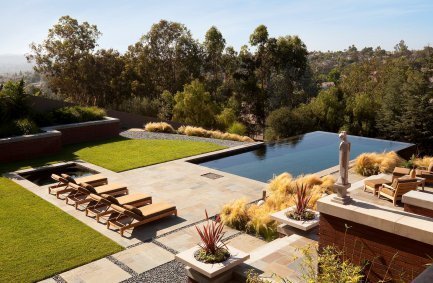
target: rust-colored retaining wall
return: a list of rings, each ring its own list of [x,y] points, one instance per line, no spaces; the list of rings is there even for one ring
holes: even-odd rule
[[[105,120],[95,121],[73,124],[56,126],[44,128],[44,130],[56,130],[61,132],[62,145],[79,143],[83,142],[99,140],[118,136],[120,129],[120,124],[118,119],[107,117]]]
[[[340,250],[344,250],[346,258],[357,264],[362,264],[367,259],[371,264],[366,267],[366,274],[368,273],[368,279],[372,282],[378,282],[383,279],[388,270],[387,280],[392,276],[394,279],[401,278],[406,282],[410,282],[417,276],[425,270],[427,264],[432,262],[433,254],[433,246],[428,244],[377,229],[364,225],[346,220],[326,214],[321,213],[320,217],[319,248],[322,249],[326,246],[331,245],[337,246]],[[345,224],[351,227],[346,230]]]
[[[32,135],[24,136],[2,139],[0,141],[0,162],[8,162],[29,159],[40,156],[53,154],[59,151],[62,147],[61,134],[60,132],[51,132],[49,133],[44,133]]]
[[[410,212],[416,214],[425,216],[433,218],[433,203],[432,205],[432,209],[429,209],[408,204],[405,203],[404,206],[404,211]],[[433,223],[432,224],[433,226]]]
[[[53,154],[61,150],[62,146],[65,145],[90,141],[100,140],[118,136],[120,129],[120,124],[118,119],[107,117],[104,120],[56,126],[44,128],[45,133],[26,136],[22,136],[0,139],[0,162],[11,162],[21,160],[29,159],[40,156]]]

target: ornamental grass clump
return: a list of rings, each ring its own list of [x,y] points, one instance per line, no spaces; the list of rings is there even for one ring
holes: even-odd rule
[[[331,176],[325,176],[321,178],[316,175],[307,175],[294,178],[288,173],[284,173],[275,177],[270,182],[267,188],[268,196],[262,205],[248,204],[246,199],[239,199],[225,205],[220,213],[222,221],[228,226],[260,236],[269,241],[277,238],[277,225],[275,221],[271,219],[270,214],[287,208],[296,205],[295,196],[297,193],[297,187],[305,187],[306,198],[308,198],[308,208],[315,209],[316,201],[324,195],[332,192],[332,187],[336,180]]]
[[[255,141],[247,136],[243,136],[236,134],[234,134],[223,132],[216,130],[207,130],[203,128],[199,127],[187,126],[180,126],[177,132],[180,134],[182,134],[190,136],[196,136],[210,138],[218,139],[229,140],[244,142],[252,142]]]
[[[165,122],[150,122],[145,125],[144,129],[149,132],[153,132],[170,133],[174,133],[175,131],[173,127],[169,124]]]
[[[291,210],[287,212],[286,216],[292,219],[300,221],[304,221],[311,220],[315,218],[315,213],[309,209],[310,203],[310,201],[312,197],[313,196],[307,193],[309,189],[307,185],[300,185],[302,186],[297,185],[296,192],[294,199],[295,204],[294,209]]]
[[[414,158],[413,161],[412,160],[414,166],[418,168],[423,168],[427,169],[432,162],[433,162],[433,157],[429,156],[425,156],[422,158]]]
[[[355,166],[354,168],[357,173],[364,176],[368,176],[375,175],[381,173],[389,173],[393,171],[395,167],[399,166],[399,165],[403,164],[404,160],[398,156],[395,152],[391,152],[383,153],[364,153],[358,156],[355,161]]]
[[[209,219],[207,211],[205,211],[206,218],[206,222],[201,229],[195,225],[195,227],[201,239],[201,243],[198,244],[200,248],[194,255],[197,260],[206,263],[218,263],[222,262],[226,260],[231,256],[226,246],[222,241],[225,234],[224,230],[224,224],[219,217],[214,221]]]

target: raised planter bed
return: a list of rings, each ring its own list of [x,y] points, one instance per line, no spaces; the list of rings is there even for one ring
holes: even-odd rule
[[[104,120],[92,121],[80,123],[68,124],[42,128],[44,132],[32,135],[25,135],[0,139],[0,162],[2,163],[23,160],[56,153],[61,150],[63,145],[105,139],[118,136],[120,129],[120,123],[118,119],[105,116]]]
[[[62,134],[58,131],[52,130],[52,131],[35,134],[31,135],[27,135],[5,138],[0,139],[0,162],[8,162],[21,160],[28,159],[45,155],[53,154],[59,151],[62,147],[62,141],[61,136]]]
[[[117,118],[105,117],[104,120],[91,121],[87,122],[59,125],[48,127],[42,128],[42,130],[47,131],[51,131],[56,130],[62,133],[62,144],[64,145],[97,140],[113,137],[118,135],[120,131],[120,123]]]

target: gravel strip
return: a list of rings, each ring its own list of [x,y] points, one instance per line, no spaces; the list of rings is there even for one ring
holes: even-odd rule
[[[148,139],[171,140],[184,140],[195,141],[208,142],[223,146],[229,147],[233,147],[243,145],[247,143],[243,142],[233,141],[228,140],[224,140],[208,138],[199,137],[176,134],[161,133],[141,131],[132,131],[128,130],[120,133],[121,136],[132,139]]]
[[[110,255],[105,258],[112,262],[118,266],[123,270],[127,272],[132,276],[136,276],[139,274],[133,270],[128,266],[122,262],[118,260],[112,256]]]
[[[185,270],[184,265],[180,263],[175,260],[169,262],[162,265],[156,267],[140,274],[138,276],[134,276],[122,282],[123,283],[148,282],[157,283],[186,283],[188,280]]]

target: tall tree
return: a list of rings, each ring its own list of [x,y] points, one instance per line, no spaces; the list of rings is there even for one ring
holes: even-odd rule
[[[154,84],[155,93],[150,95],[155,97],[161,94],[165,89],[173,93],[182,89],[183,85],[191,81],[192,79],[200,77],[200,71],[202,64],[202,52],[200,46],[197,41],[193,39],[190,31],[183,25],[179,23],[162,20],[158,23],[153,25],[148,33],[144,35],[134,48],[130,48],[131,52],[137,52],[137,54],[127,55],[147,62],[138,61],[139,67],[143,67],[147,70],[140,70],[137,72],[144,73],[150,77],[150,81],[144,83]]]
[[[222,82],[223,78],[222,65],[222,61],[223,53],[225,46],[225,40],[222,35],[220,31],[213,25],[206,33],[204,43],[203,43],[205,55],[205,70],[207,74],[206,79],[212,93],[215,94],[217,88]]]
[[[88,104],[96,104],[96,98],[93,92],[91,91],[93,82],[85,78],[92,75],[93,70],[88,70],[89,60],[92,60],[94,50],[97,45],[97,40],[101,34],[95,25],[91,25],[86,22],[80,23],[75,19],[68,16],[63,16],[59,20],[49,31],[46,39],[40,44],[32,43],[30,46],[32,54],[28,55],[27,60],[35,62],[35,71],[43,75],[51,89],[64,97],[79,103]]]

